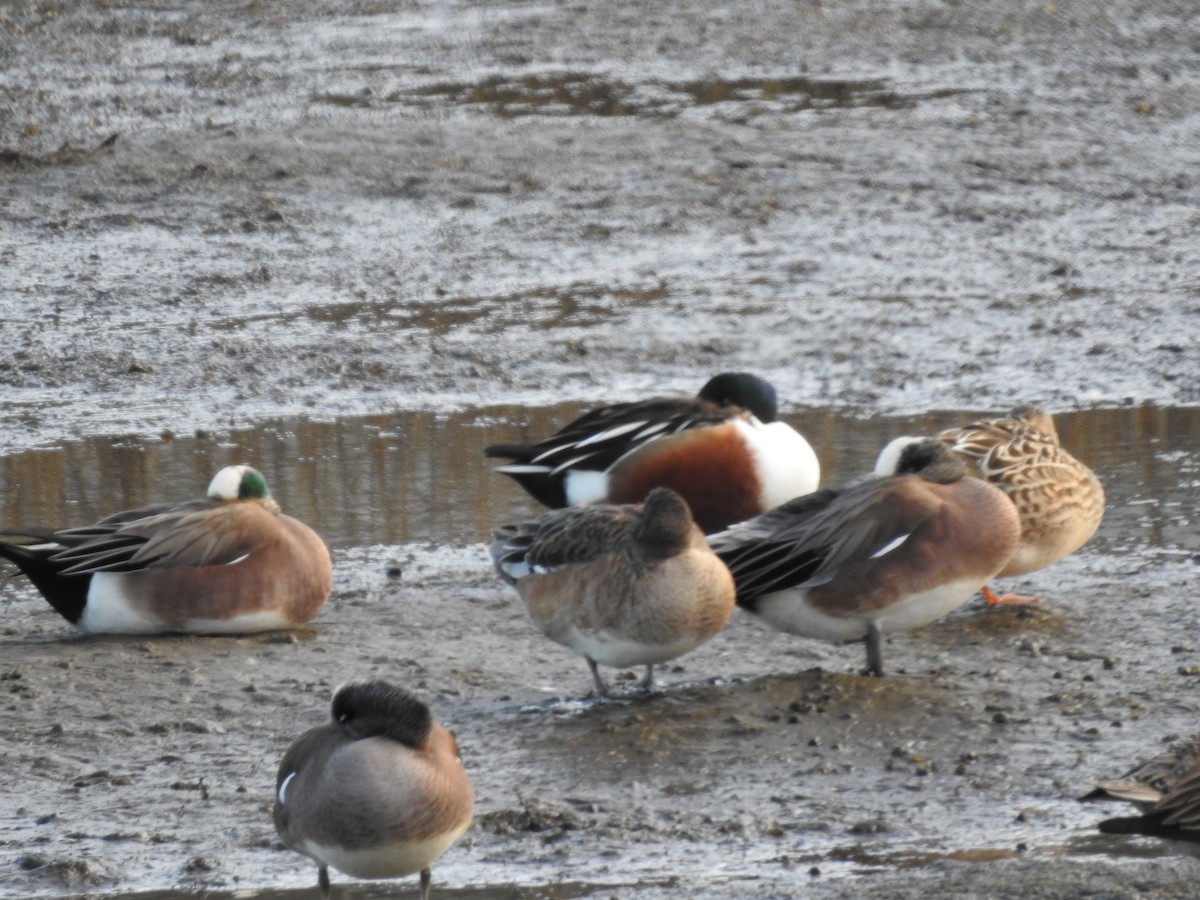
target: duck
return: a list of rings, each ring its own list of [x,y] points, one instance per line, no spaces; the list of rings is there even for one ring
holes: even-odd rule
[[[322,897],[330,896],[329,867],[356,878],[397,878],[419,872],[421,899],[428,900],[432,865],[469,827],[473,813],[473,793],[454,735],[433,719],[429,706],[408,691],[383,680],[348,681],[336,689],[331,701],[331,721],[304,732],[285,752],[277,772],[273,820],[283,845],[313,860],[318,864],[318,883]]]
[[[868,675],[883,676],[881,637],[884,632],[916,628],[932,622],[964,602],[1009,562],[1021,533],[1015,507],[997,487],[968,475],[965,465],[939,440],[914,438],[895,456],[894,473],[815,491],[709,537],[710,546],[728,566],[736,584],[738,605],[785,633],[836,642],[864,640]]]
[[[1120,800],[1130,802],[1140,811],[1140,815],[1109,818],[1101,821],[1097,828],[1104,834],[1140,834],[1200,844],[1200,733],[1174,743],[1164,752],[1133,767],[1117,779],[1099,782],[1093,791],[1083,796],[1082,800]]]
[[[725,626],[734,606],[734,583],[727,569],[708,546],[685,501],[678,493],[662,487],[652,489],[641,504],[598,504],[551,511],[534,520],[495,529],[490,551],[496,570],[521,596],[534,623],[546,636],[587,660],[597,696],[608,697],[608,689],[597,667],[647,666],[641,689],[654,690],[653,665],[679,657],[711,638]]]
[[[753,374],[728,372],[713,376],[693,399],[661,397],[598,407],[573,420],[551,436],[531,444],[495,444],[484,449],[487,457],[511,460],[494,470],[514,479],[534,500],[551,509],[595,503],[627,504],[641,502],[653,487],[669,487],[685,498],[697,523],[708,534],[816,489],[820,475],[819,461],[809,442],[792,427],[777,420],[777,395],[771,383]]]
[[[61,529],[22,527],[0,531],[0,555],[15,564],[57,612],[84,632],[134,634],[165,633],[220,634],[247,633],[292,628],[308,622],[323,608],[332,588],[332,562],[326,543],[309,526],[282,513],[260,471],[246,464],[223,467],[212,479],[204,499],[145,506],[110,515],[91,525]]]
[[[996,577],[1004,578],[1020,576],[1051,565],[1081,548],[1096,532],[1103,518],[1105,497],[1103,487],[1094,472],[1062,447],[1052,416],[1036,405],[1019,405],[1007,417],[983,419],[962,427],[943,430],[936,436],[967,464],[970,473],[999,487],[1016,506],[1021,523],[1021,541],[1016,553]],[[987,584],[980,590],[988,606],[1039,602],[1039,598],[1011,592],[997,595]],[[879,464],[886,469],[891,445],[880,454]]]

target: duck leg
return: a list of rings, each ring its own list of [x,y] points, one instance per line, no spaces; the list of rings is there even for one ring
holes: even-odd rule
[[[327,900],[331,895],[330,881],[327,866],[321,865],[318,872],[318,884],[321,897]]]
[[[641,689],[648,693],[653,692],[654,688],[653,664],[647,664],[646,669],[646,674],[640,685]]]
[[[1029,604],[1036,604],[1041,602],[1041,598],[1008,592],[998,595],[985,584],[980,590],[987,606]]]
[[[881,633],[876,623],[872,622],[868,626],[867,635],[863,638],[866,647],[867,661],[866,674],[878,677],[884,676],[881,645]]]
[[[588,663],[594,682],[596,692],[598,696],[608,697],[608,690],[600,674],[597,663],[589,657],[585,657]]]
[[[420,896],[421,900],[429,900],[431,879],[431,870],[428,866],[421,870],[419,875],[420,879]]]

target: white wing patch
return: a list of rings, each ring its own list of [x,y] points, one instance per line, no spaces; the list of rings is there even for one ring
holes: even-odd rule
[[[569,505],[578,506],[602,501],[608,496],[608,475],[603,472],[580,470],[574,470],[567,473],[564,483],[564,491]]]
[[[911,533],[899,536],[873,553],[870,558],[873,559],[881,557],[891,552],[904,544],[911,535]]]
[[[278,801],[280,805],[285,805],[286,801],[286,790],[291,781],[298,773],[294,771],[289,773],[281,783],[278,790]]]
[[[527,563],[523,556],[522,558],[501,562],[502,571],[514,580],[519,580],[537,571]]]

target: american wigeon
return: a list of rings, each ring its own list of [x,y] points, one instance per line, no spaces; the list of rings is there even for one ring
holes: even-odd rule
[[[466,831],[472,819],[473,793],[453,735],[432,719],[428,706],[401,688],[379,680],[344,684],[333,694],[330,723],[306,731],[285,753],[277,773],[274,824],[285,846],[311,858],[319,865],[318,882],[323,896],[329,897],[329,866],[357,878],[396,878],[419,871],[422,900],[429,898],[430,865]]]
[[[1018,551],[996,577],[1020,576],[1057,562],[1084,545],[1097,530],[1104,512],[1104,490],[1094,473],[1061,446],[1052,417],[1038,407],[1025,405],[1014,409],[1008,417],[981,420],[963,427],[944,430],[936,436],[967,464],[971,473],[999,487],[1012,501],[1018,510],[1022,532]],[[981,591],[988,605],[1037,602],[1037,598],[1011,593],[996,595],[986,584]],[[880,466],[887,466],[888,447],[880,455]]]
[[[686,500],[697,523],[707,534],[752,516],[792,498],[815,490],[819,481],[819,463],[809,443],[789,425],[778,421],[775,388],[760,377],[744,373],[723,373],[711,378],[696,398],[661,398],[604,406],[580,416],[547,439],[528,445],[508,444],[486,447],[486,456],[513,460],[495,470],[513,478],[532,496],[546,507],[557,508],[595,503],[634,503],[642,501],[653,487],[670,487]]]
[[[260,473],[247,465],[222,468],[212,480],[206,498],[173,504],[152,505],[113,514],[92,525],[69,529],[17,528],[0,532],[0,555],[15,563],[59,614],[86,632],[129,633],[242,633],[294,627],[312,619],[325,603],[331,588],[332,569],[329,551],[319,536],[306,525],[281,513]]]
[[[598,694],[608,693],[597,664],[615,667],[647,665],[643,688],[653,687],[653,665],[685,654],[716,634],[727,621],[734,604],[734,584],[726,568],[709,548],[681,496],[666,488],[654,488],[641,505],[594,505],[551,511],[536,520],[495,530],[491,553],[497,570],[523,598],[533,621],[547,636],[587,659]]]
[[[866,640],[868,673],[883,675],[881,632],[927,625],[963,602],[1008,562],[1017,545],[1020,530],[1015,508],[998,488],[966,475],[965,467],[938,440],[913,440],[897,457],[895,475],[824,490],[794,500],[708,539],[735,577],[738,605],[756,613],[782,632],[833,641]]]
[[[1200,844],[1200,733],[1173,745],[1167,751],[1135,767],[1116,780],[1099,783],[1096,789],[1082,799],[1117,799],[1132,802],[1141,810],[1141,815],[1111,818],[1101,821],[1098,826],[1101,832],[1112,834],[1138,834]]]

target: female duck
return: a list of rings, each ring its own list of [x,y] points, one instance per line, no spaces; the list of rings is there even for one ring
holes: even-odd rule
[[[1109,799],[1124,800],[1135,804],[1141,811],[1142,815],[1107,819],[1099,822],[1100,832],[1115,834],[1140,834],[1200,844],[1200,733],[1174,744],[1164,753],[1136,766],[1117,779],[1100,783],[1083,800]]]
[[[681,496],[666,488],[653,489],[642,505],[596,505],[553,511],[534,521],[498,528],[490,551],[497,570],[521,595],[535,624],[552,639],[587,659],[598,695],[608,694],[597,664],[618,667],[647,665],[643,688],[649,691],[653,685],[653,664],[676,658],[703,643],[723,628],[734,606],[734,586],[728,571],[709,548]]]
[[[1021,524],[1021,540],[1015,555],[996,577],[1020,576],[1057,562],[1083,546],[1097,530],[1104,512],[1104,490],[1093,472],[1061,446],[1052,417],[1034,405],[1015,408],[1008,417],[981,420],[964,427],[944,430],[936,436],[968,465],[968,471],[1000,488],[1016,506]],[[998,596],[986,585],[980,590],[988,604],[1037,602],[1037,598],[1010,593]],[[881,453],[878,467],[886,468],[893,451],[890,446]]]

